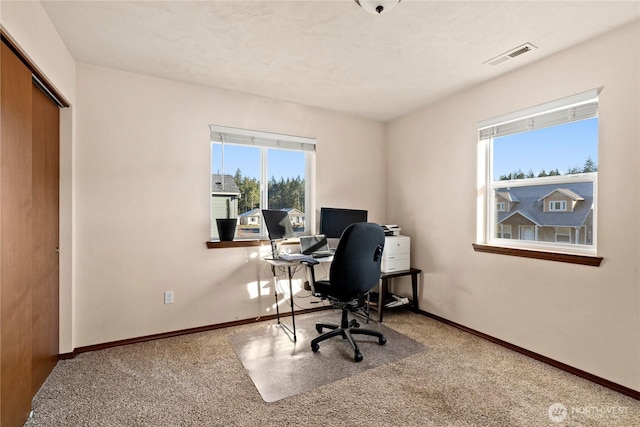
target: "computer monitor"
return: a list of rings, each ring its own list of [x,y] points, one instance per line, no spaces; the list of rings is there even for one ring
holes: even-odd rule
[[[344,230],[351,224],[359,222],[367,222],[368,214],[368,210],[335,208],[322,207],[320,214],[320,234],[324,234],[328,238],[340,238]]]
[[[295,237],[295,234],[287,212],[282,210],[268,210],[266,209],[262,211],[263,216],[270,240],[278,240]]]

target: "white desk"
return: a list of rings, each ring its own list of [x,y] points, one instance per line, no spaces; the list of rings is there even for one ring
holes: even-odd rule
[[[275,259],[268,257],[266,257],[261,259],[271,267],[271,269],[274,281],[274,293],[277,317],[277,323],[293,335],[294,343],[297,339],[295,321],[293,288],[292,281],[293,277],[297,271],[297,269],[303,265],[302,260],[293,260],[287,261],[279,259]],[[292,328],[290,328],[281,321],[278,300],[277,270],[279,269],[284,273],[286,273],[289,284],[292,324]],[[333,259],[332,255],[331,257],[313,258],[320,263],[331,263]]]

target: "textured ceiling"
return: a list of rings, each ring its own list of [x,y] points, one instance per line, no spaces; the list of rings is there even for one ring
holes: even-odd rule
[[[404,0],[388,13],[378,16],[366,13],[351,0],[295,1],[236,1],[188,1],[42,1],[43,6],[76,61],[180,81],[240,91],[277,99],[326,108],[377,120],[391,120],[450,94],[554,53],[638,19],[640,1],[436,1]],[[527,42],[538,48],[496,67],[482,63]]]

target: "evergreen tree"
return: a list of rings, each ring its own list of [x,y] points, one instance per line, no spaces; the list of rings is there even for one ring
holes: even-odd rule
[[[238,209],[239,213],[244,213],[259,207],[260,197],[260,189],[258,180],[254,178],[243,177],[240,169],[237,169],[234,178],[240,192],[240,196]]]
[[[567,170],[566,174],[575,174],[597,172],[598,168],[594,161],[589,156],[582,167],[577,164]],[[534,178],[536,177],[532,170],[529,170],[527,174],[524,174],[521,169],[519,169],[506,175],[500,175],[499,180],[512,180],[528,178]],[[548,174],[544,168],[538,173],[537,177],[557,176],[562,175],[557,168],[549,170]]]
[[[268,202],[270,209],[279,209],[292,208],[297,209],[302,212],[304,212],[305,189],[305,184],[304,180],[298,176],[294,179],[281,177],[280,181],[276,181],[275,177],[273,177],[269,180],[268,187],[269,198]]]
[[[580,167],[577,163],[573,168],[569,168],[569,169],[566,174],[575,174],[586,173],[597,172],[598,169],[597,166],[590,156],[589,156],[582,167]]]
[[[568,169],[566,173],[569,174],[578,174],[582,172],[582,168],[577,164],[573,167]]]
[[[278,182],[273,175],[268,183],[268,205],[270,209],[279,209],[294,208],[304,213],[305,203],[305,181],[299,176],[293,179],[281,177]],[[243,177],[241,170],[237,169],[234,175],[234,179],[240,192],[240,196],[238,208],[239,213],[245,213],[260,206],[260,184],[257,178],[253,178]]]
[[[523,173],[521,169],[517,169],[519,170],[510,173],[506,175],[502,175],[500,176],[500,180],[507,180],[524,179],[525,177],[524,171]]]
[[[590,155],[586,161],[583,170],[584,173],[597,172],[598,169],[597,166],[591,158]]]

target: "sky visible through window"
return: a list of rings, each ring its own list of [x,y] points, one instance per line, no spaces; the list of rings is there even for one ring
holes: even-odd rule
[[[580,121],[493,139],[493,180],[499,180],[500,176],[520,170],[526,174],[532,171],[536,177],[543,170],[547,172],[557,169],[562,174],[566,173],[568,169],[576,167],[582,168],[589,157],[598,166],[598,117]]]
[[[230,175],[234,175],[239,168],[243,177],[255,178],[260,179],[260,149],[255,147],[247,146],[236,146],[229,144],[225,144],[224,173]],[[278,181],[282,178],[295,178],[299,176],[304,180],[305,174],[305,152],[289,150],[269,150],[268,159],[268,174],[269,180],[273,175]],[[222,173],[221,167],[221,144],[213,144],[212,149],[212,157],[211,162],[212,168],[211,172],[215,174]]]
[[[548,172],[557,169],[563,175],[569,168],[582,167],[589,157],[597,166],[598,162],[598,118],[594,118],[493,139],[493,176],[496,181],[501,176],[520,170],[526,174],[532,171],[536,177],[542,170]],[[244,177],[259,178],[260,158],[259,149],[254,147],[225,144],[225,174],[234,175],[238,167]],[[278,180],[282,178],[304,177],[304,152],[284,150],[270,150],[268,169],[269,179],[273,176]],[[212,144],[212,173],[221,173],[221,144]]]

